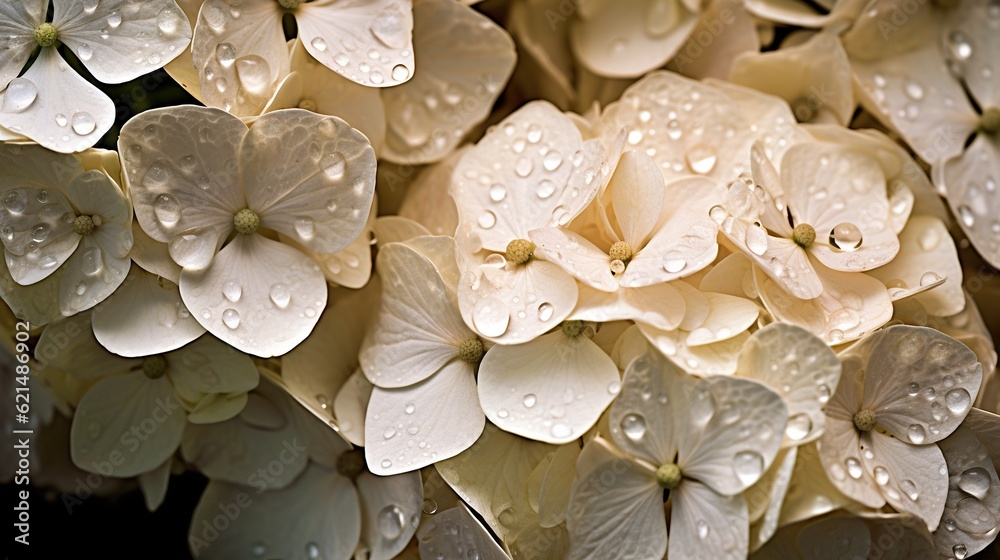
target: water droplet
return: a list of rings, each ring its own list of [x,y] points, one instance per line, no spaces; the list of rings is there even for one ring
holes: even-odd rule
[[[644,436],[646,432],[647,426],[645,418],[639,414],[632,413],[624,416],[620,423],[621,430],[631,441],[640,441]]]
[[[242,294],[242,287],[237,283],[233,281],[228,281],[230,282],[226,282],[223,288],[223,293],[226,298],[230,301],[235,303],[239,300]]]
[[[313,542],[309,542],[306,546],[305,550],[306,556],[309,560],[317,560],[321,558],[321,550],[319,546]]]
[[[808,414],[804,413],[800,413],[790,418],[786,426],[785,434],[790,439],[794,441],[799,441],[806,437],[812,430],[812,421]]]
[[[680,253],[671,251],[666,254],[663,260],[663,266],[666,271],[670,273],[676,273],[684,269],[687,263],[685,259],[680,256]]]
[[[33,228],[31,236],[32,240],[40,243],[44,241],[48,236],[50,230],[49,226],[44,224],[40,224]]]
[[[428,498],[424,500],[422,506],[422,510],[423,514],[432,515],[438,512],[438,505],[436,501],[432,499]]]
[[[485,336],[490,337],[497,337],[502,335],[507,330],[510,318],[509,311],[504,303],[497,298],[491,296],[480,299],[476,302],[473,308],[473,323],[477,330]]]
[[[315,225],[313,219],[307,216],[300,217],[295,220],[294,227],[296,234],[302,239],[307,241],[313,238],[315,231]]]
[[[831,231],[829,237],[830,244],[839,249],[845,251],[855,251],[862,243],[862,233],[856,225],[848,222],[844,222],[835,226]]]
[[[255,94],[262,94],[266,92],[271,81],[271,71],[268,62],[262,57],[255,55],[249,55],[236,60],[236,66],[237,76],[244,89],[249,92]]]
[[[960,560],[964,560],[967,555],[967,547],[960,543],[953,546],[952,551],[956,559]]]
[[[859,479],[863,473],[862,466],[859,460],[855,458],[848,458],[846,461],[847,471],[850,476],[855,479]]]
[[[346,169],[346,162],[344,156],[338,152],[333,152],[323,156],[320,162],[321,167],[328,178],[335,181],[343,179]]]
[[[759,224],[754,223],[748,226],[746,231],[744,240],[749,250],[757,255],[763,255],[767,250],[768,246],[767,233],[765,229]]]
[[[572,430],[570,426],[562,422],[556,422],[552,427],[550,431],[552,437],[561,439],[569,437],[572,433]]]
[[[544,156],[543,161],[543,167],[548,171],[553,171],[557,169],[561,164],[563,160],[561,154],[555,150],[551,150]]]
[[[81,136],[85,136],[93,132],[96,128],[96,123],[94,118],[90,113],[84,112],[76,112],[72,118],[72,128],[75,133]]]
[[[222,319],[224,323],[227,327],[231,329],[237,329],[240,323],[240,316],[239,312],[234,309],[230,308],[225,310],[222,315]]]
[[[523,178],[529,176],[533,169],[533,162],[530,158],[526,157],[521,157],[515,164],[514,170],[517,175]]]
[[[951,53],[954,58],[960,61],[964,61],[972,55],[973,47],[971,41],[965,33],[956,29],[948,35],[948,46]]]
[[[287,286],[279,283],[280,284],[274,284],[270,289],[270,299],[279,309],[285,309],[289,304],[291,297],[291,292]]]
[[[386,469],[390,468],[392,464],[391,460],[387,459],[384,459],[380,464],[382,468]]]
[[[708,525],[706,521],[702,520],[698,520],[696,523],[696,531],[699,538],[703,540],[707,538],[709,534],[710,530]]]
[[[2,108],[3,112],[13,113],[17,113],[25,110],[33,104],[37,97],[38,91],[37,87],[31,80],[24,78],[14,78],[8,85]]]
[[[734,456],[733,463],[733,470],[739,479],[743,484],[748,486],[756,482],[762,474],[764,469],[764,459],[760,454],[754,451],[740,451]]]
[[[966,412],[969,408],[971,404],[971,397],[969,392],[962,388],[956,388],[947,392],[945,396],[945,403],[949,410],[956,414],[961,414]]]
[[[235,62],[237,53],[235,47],[229,43],[219,43],[216,48],[216,58],[223,67],[228,68]]]
[[[961,490],[981,500],[985,499],[991,485],[991,477],[988,471],[981,467],[973,467],[961,473],[958,485]]]
[[[885,468],[881,466],[874,467],[874,477],[877,484],[881,486],[885,486],[888,482],[890,477],[888,472]]]
[[[921,100],[924,96],[924,91],[920,83],[912,79],[908,79],[904,85],[904,91],[908,97],[914,100]]]
[[[405,23],[409,19],[404,19],[404,15],[397,6],[391,5],[380,12],[372,21],[369,27],[370,33],[378,40],[386,46],[393,49],[402,49],[410,39],[409,27]]]
[[[408,79],[410,75],[409,69],[404,65],[400,64],[393,67],[391,74],[392,79],[398,82],[402,82]]]
[[[169,228],[175,225],[179,220],[181,216],[181,208],[179,203],[172,195],[166,194],[159,194],[154,201],[154,213],[158,221],[165,227]],[[147,175],[147,177],[153,172],[154,166]]]
[[[913,481],[908,479],[900,482],[899,487],[911,500],[916,501],[919,496],[916,486]]]
[[[479,216],[478,221],[478,225],[484,229],[490,229],[495,225],[496,221],[496,217],[494,213],[489,211],[485,211]]]
[[[926,286],[934,284],[940,281],[941,277],[933,271],[928,271],[921,276],[920,281],[920,286]]]
[[[494,183],[489,190],[489,195],[491,199],[495,202],[500,202],[505,198],[506,194],[506,189],[504,185],[500,183]]]
[[[554,193],[556,189],[555,184],[551,180],[547,179],[542,179],[538,184],[536,189],[536,193],[539,198],[543,199],[547,199]]]
[[[108,25],[113,28],[117,28],[121,24],[122,20],[121,15],[116,12],[110,15],[107,19]]]
[[[100,272],[103,266],[102,259],[102,253],[100,248],[95,246],[96,247],[87,247],[82,255],[82,271],[88,275],[95,275]]]
[[[691,146],[686,152],[685,157],[687,164],[692,171],[699,174],[709,174],[714,168],[717,161],[717,156],[714,148],[706,144],[701,143]]]
[[[534,406],[537,401],[537,397],[533,394],[528,393],[524,396],[522,400],[523,404],[526,408],[530,408]]]
[[[926,436],[926,432],[923,426],[917,424],[913,424],[908,427],[907,434],[911,442],[915,444],[921,444],[925,440]]]
[[[90,14],[94,13],[99,4],[99,0],[84,0],[83,5],[83,9],[85,13]]]
[[[554,308],[551,304],[546,302],[539,305],[538,310],[538,319],[544,322],[550,320],[554,312]]]
[[[75,291],[78,296],[83,296],[85,292],[86,292],[88,287],[86,282],[82,281],[77,284]]]

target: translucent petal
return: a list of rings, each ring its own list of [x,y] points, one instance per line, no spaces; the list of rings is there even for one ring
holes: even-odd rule
[[[48,0],[31,0],[29,1],[4,3],[0,8],[0,36],[6,37],[5,47],[0,57],[0,83],[5,89],[13,78],[17,77],[37,44],[34,38],[34,29],[45,21],[48,4]]]
[[[748,519],[747,506],[742,496],[724,497],[696,480],[683,480],[681,484],[671,495],[672,506],[671,510],[669,556],[685,558],[704,557],[734,560],[747,557],[748,551]]]
[[[949,479],[948,494],[941,525],[933,535],[935,544],[940,554],[947,556],[953,555],[957,547],[962,546],[968,555],[973,555],[984,549],[994,540],[997,523],[996,512],[1000,511],[1000,481],[988,450],[973,431],[960,426],[953,434],[938,444],[947,463]]]
[[[465,505],[460,503],[458,506],[441,512],[435,515],[435,522],[422,524],[417,534],[421,557],[431,558],[433,554],[441,554],[446,558],[460,558],[464,550],[466,555],[481,560],[505,560],[507,556],[487,530]]]
[[[879,484],[881,492],[888,503],[898,510],[910,513],[922,519],[930,531],[934,531],[940,522],[948,491],[947,468],[942,452],[936,445],[913,445],[902,440],[873,431],[862,434],[861,443],[862,451],[861,458],[867,473]]]
[[[947,191],[948,204],[958,223],[983,258],[994,265],[1000,264],[1000,221],[996,218],[1000,210],[1000,196],[996,195],[997,182],[1000,178],[1000,154],[995,141],[991,141],[985,134],[979,134],[961,156],[946,160],[940,168]]]
[[[396,557],[406,546],[417,529],[417,524],[423,505],[423,482],[418,471],[388,477],[380,477],[364,472],[355,480],[360,498],[362,518],[362,532],[361,539],[370,549],[369,557],[373,560],[389,560]]]

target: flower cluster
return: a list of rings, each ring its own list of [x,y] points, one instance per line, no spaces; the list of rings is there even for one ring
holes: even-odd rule
[[[1000,394],[995,346],[1000,257],[1000,69],[993,69],[1000,18],[998,0],[935,1],[661,0],[512,0],[481,5],[448,0],[29,0],[0,3],[0,295],[4,301],[3,385],[31,387],[34,436],[65,458],[42,466],[38,484],[62,490],[67,508],[77,507],[72,480],[80,471],[137,483],[151,512],[163,503],[172,475],[194,470],[210,480],[191,518],[187,543],[196,558],[607,559],[901,557],[966,559],[992,546],[1000,528]],[[169,77],[176,102],[155,102],[125,121],[102,85],[128,82],[154,71]],[[16,364],[31,347],[30,376]],[[128,487],[107,484],[98,493],[114,495]]]

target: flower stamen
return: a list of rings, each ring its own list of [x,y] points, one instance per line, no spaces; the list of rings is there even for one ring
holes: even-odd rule
[[[803,248],[807,248],[815,242],[816,236],[815,228],[807,223],[800,223],[793,229],[792,239],[796,244]]]
[[[536,249],[536,244],[526,239],[514,239],[507,245],[505,257],[508,262],[517,265],[523,264],[532,258],[534,250]]]
[[[279,4],[283,8],[287,10],[294,10],[301,4],[303,0],[277,0]]]
[[[252,234],[256,232],[260,225],[260,219],[257,213],[247,208],[243,208],[234,215],[234,225],[237,232],[246,235]]]
[[[568,337],[573,338],[580,335],[583,331],[584,327],[583,322],[579,320],[571,320],[569,321],[564,321],[561,326],[562,332]]]
[[[89,235],[94,229],[96,225],[93,217],[86,215],[78,215],[73,221],[73,227],[76,234],[83,236]]]
[[[1000,131],[1000,107],[989,107],[984,110],[981,116],[980,123],[980,129],[987,134],[995,134]]]
[[[143,370],[146,377],[150,379],[157,379],[163,376],[167,369],[167,360],[161,355],[155,355],[144,358],[142,366]]]
[[[656,473],[657,481],[660,487],[672,490],[678,486],[682,479],[682,474],[680,469],[675,463],[668,463],[657,468]]]
[[[862,409],[854,415],[853,420],[856,427],[858,429],[865,432],[870,431],[876,427],[877,419],[875,412],[870,409]]]
[[[50,23],[43,23],[34,30],[34,37],[37,44],[41,47],[49,47],[54,45],[58,39],[58,30]]]
[[[484,348],[482,342],[477,338],[471,338],[462,342],[459,348],[459,357],[464,361],[471,364],[476,364],[480,362],[484,354]]]

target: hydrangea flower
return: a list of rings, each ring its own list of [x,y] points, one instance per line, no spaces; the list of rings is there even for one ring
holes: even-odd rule
[[[4,249],[4,272],[13,282],[4,283],[0,292],[11,307],[22,317],[38,324],[44,324],[60,315],[69,316],[92,307],[111,295],[125,280],[131,265],[128,255],[133,243],[131,228],[132,208],[122,189],[102,165],[100,155],[84,161],[73,155],[56,154],[38,146],[20,146],[4,144],[0,146],[0,236]]]
[[[832,483],[850,498],[872,508],[879,508],[888,503],[896,509],[919,517],[931,531],[938,527],[946,500],[948,483],[946,462],[936,443],[950,435],[969,413],[982,381],[982,368],[973,352],[959,342],[935,330],[925,327],[893,326],[870,335],[842,353],[843,375],[836,391],[825,408],[827,428],[818,445],[821,459]]]
[[[61,152],[77,152],[94,145],[113,125],[116,109],[111,99],[72,70],[56,49],[60,44],[70,49],[98,81],[111,84],[123,83],[159,68],[180,54],[191,40],[191,29],[184,14],[173,0],[152,0],[137,2],[122,0],[53,0],[53,20],[46,21],[50,0],[24,0],[0,4],[0,28],[5,36],[0,56],[0,113],[0,125],[19,135],[25,136],[49,149]],[[22,70],[36,48],[40,49],[38,56],[22,75]]]
[[[358,237],[368,217],[373,199],[375,156],[366,138],[341,120],[296,109],[265,114],[249,128],[237,118],[217,109],[187,106],[148,111],[125,123],[119,142],[140,226],[154,240],[167,243],[170,256],[183,269],[178,280],[183,301],[205,329],[237,348],[261,357],[284,354],[310,334],[327,302],[327,284],[317,263],[291,245],[274,240],[278,233],[315,252],[325,254],[339,252]]]

